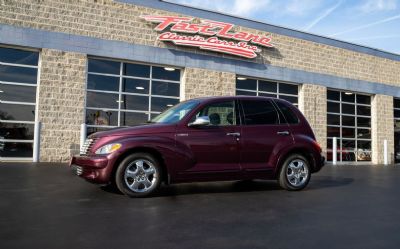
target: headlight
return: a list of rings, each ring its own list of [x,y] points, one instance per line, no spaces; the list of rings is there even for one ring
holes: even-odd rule
[[[121,148],[122,145],[118,143],[111,143],[113,144],[108,144],[103,146],[96,150],[95,154],[109,154],[116,151]]]

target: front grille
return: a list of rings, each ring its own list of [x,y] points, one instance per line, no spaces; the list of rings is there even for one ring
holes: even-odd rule
[[[83,145],[80,149],[80,155],[87,155],[95,141],[95,139],[89,139],[91,138],[87,139],[86,139],[84,144]]]

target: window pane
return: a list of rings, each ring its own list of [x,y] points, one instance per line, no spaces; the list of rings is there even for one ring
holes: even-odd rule
[[[103,76],[97,75],[93,75],[89,74],[88,77],[88,89],[99,90],[110,91],[114,91],[118,92],[119,90],[119,77]]]
[[[150,66],[148,65],[132,64],[128,63],[124,63],[124,70],[123,74],[129,76],[139,77],[146,78],[150,78]]]
[[[371,161],[372,156],[372,152],[359,149],[357,152],[357,160],[360,161]]]
[[[278,124],[279,121],[277,113],[274,107],[270,101],[259,101],[244,100],[242,103],[243,110],[244,112],[245,124],[249,125],[272,124]]]
[[[0,141],[0,157],[12,157],[25,158],[29,158],[33,156],[33,143],[10,142],[1,142],[1,139]]]
[[[180,70],[176,69],[172,70],[174,71],[168,71],[173,69],[172,68],[166,67],[159,67],[153,66],[152,69],[152,78],[154,79],[171,80],[176,81],[180,81]]]
[[[357,102],[359,104],[371,104],[371,97],[367,95],[363,95],[357,94],[357,98],[356,96]]]
[[[328,126],[327,129],[327,136],[330,137],[340,137],[340,128],[338,127],[332,127]]]
[[[179,99],[165,98],[152,97],[151,100],[152,102],[151,107],[151,111],[160,112],[161,112],[179,103]]]
[[[9,101],[22,102],[26,102],[35,103],[36,101],[36,87],[24,86],[12,85],[4,84],[0,84],[0,101]]]
[[[299,120],[296,114],[285,104],[279,101],[274,102],[277,104],[280,110],[284,115],[285,121],[284,120],[281,120],[281,123],[283,123],[286,121],[287,123],[291,124],[295,124],[299,123]]]
[[[355,101],[355,94],[348,92],[341,92],[342,102],[349,102],[354,103]]]
[[[340,92],[331,90],[328,90],[327,93],[327,99],[332,100],[334,100],[339,101],[340,99]]]
[[[355,128],[342,128],[342,137],[345,138],[355,138]]]
[[[338,115],[328,114],[327,117],[327,124],[332,125],[340,125],[340,116]]]
[[[370,139],[371,137],[371,130],[369,129],[357,129],[357,137],[363,139]]]
[[[355,117],[353,116],[342,116],[342,125],[345,126],[355,126]]]
[[[252,92],[244,91],[236,90],[236,95],[238,96],[242,95],[251,96],[256,96],[256,92]]]
[[[146,113],[141,113],[125,112],[121,112],[121,126],[131,126],[143,124],[147,122],[148,120],[148,114]]]
[[[371,119],[369,118],[357,117],[357,126],[360,127],[366,127],[370,128],[371,126]]]
[[[342,143],[342,147],[341,151],[342,161],[354,161],[356,160],[355,147],[355,141],[353,140],[343,140]]]
[[[122,92],[136,93],[145,94],[149,94],[149,84],[150,86],[149,80],[145,80],[133,79],[124,78],[122,82]]]
[[[400,110],[396,110],[395,108],[394,113],[394,117],[396,118],[400,118]]]
[[[8,123],[0,122],[0,139],[10,139],[29,140],[33,140],[34,134],[34,124],[24,124]]]
[[[21,83],[36,84],[37,82],[37,69],[35,68],[27,68],[14,66],[10,66],[0,65],[0,81],[10,82]]]
[[[257,81],[253,79],[239,80],[237,78],[236,83],[236,88],[239,89],[253,90],[256,91],[257,89]]]
[[[107,108],[113,109],[117,109],[118,107],[118,103],[119,99],[118,94],[103,93],[91,92],[87,92],[87,107]]]
[[[357,115],[371,116],[371,107],[367,106],[357,106]]]
[[[196,117],[203,116],[208,116],[210,120],[210,125],[219,126],[223,126],[236,125],[235,110],[235,106],[233,101],[226,101],[228,102],[224,102],[214,103],[209,105],[204,108],[198,113],[194,116],[191,122],[193,122],[194,121]]]
[[[348,104],[342,104],[342,113],[349,114],[355,114],[355,105],[353,104],[354,105]]]
[[[117,111],[99,110],[93,110],[87,109],[86,112],[86,124],[91,125],[112,126],[117,126],[118,124],[118,113]]]
[[[17,49],[8,48],[4,48],[0,47],[0,62],[11,63],[18,64],[31,65],[36,66],[38,63],[39,53],[37,52],[26,51]]]
[[[279,93],[283,93],[297,95],[298,93],[298,85],[294,85],[290,84],[279,83]]]
[[[297,104],[298,103],[298,99],[297,97],[293,97],[289,96],[279,95],[279,99],[283,99],[293,104]]]
[[[400,99],[394,98],[394,108],[400,108]]]
[[[107,74],[111,74],[120,75],[120,62],[109,61],[105,60],[91,59],[89,59],[88,66],[88,70],[89,72],[93,72]]]
[[[180,84],[176,83],[172,83],[164,82],[153,81],[152,84],[152,95],[161,95],[168,96],[179,97],[180,88]]]
[[[31,105],[24,105],[8,104],[0,103],[0,119],[5,120],[9,120],[30,121],[34,121],[35,115],[35,106]]]
[[[125,95],[122,95],[121,109],[133,110],[144,111],[148,111],[149,109],[149,97],[147,96],[126,95]]]
[[[330,112],[336,113],[340,113],[340,104],[338,103],[331,102],[327,102],[327,111]]]
[[[272,94],[268,93],[259,92],[259,96],[268,97],[277,98],[277,95],[276,94]],[[254,95],[255,97],[255,92]]]
[[[259,89],[257,90],[262,91],[276,93],[277,91],[277,84],[276,82],[264,81],[259,80]]]
[[[360,151],[360,149],[363,150],[369,150],[370,152],[371,148],[371,141],[358,140],[357,143],[357,147]]]

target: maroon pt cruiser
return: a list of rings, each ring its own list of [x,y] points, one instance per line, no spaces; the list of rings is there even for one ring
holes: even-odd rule
[[[115,184],[121,192],[132,197],[148,196],[157,190],[162,182],[167,184],[200,181],[246,180],[255,179],[277,179],[281,187],[288,190],[300,190],[307,186],[312,173],[319,171],[324,164],[324,158],[321,154],[321,150],[307,121],[298,109],[286,101],[272,98],[260,97],[238,96],[234,97],[211,97],[195,99],[182,102],[162,113],[145,125],[127,128],[121,128],[90,135],[82,147],[80,155],[71,158],[71,165],[78,175],[91,182],[102,184]]]

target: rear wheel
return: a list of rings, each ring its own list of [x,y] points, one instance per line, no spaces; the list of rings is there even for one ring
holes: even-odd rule
[[[279,183],[281,187],[287,190],[300,190],[305,188],[308,184],[311,177],[311,172],[309,163],[306,158],[299,154],[293,154],[288,157],[284,162],[280,171],[279,178]]]
[[[126,157],[120,164],[117,169],[115,177],[116,177],[115,181],[118,188],[121,192],[131,197],[143,197],[148,196],[152,194],[159,188],[161,181],[161,168],[159,163],[152,155],[145,153],[136,153]]]

